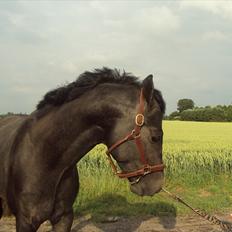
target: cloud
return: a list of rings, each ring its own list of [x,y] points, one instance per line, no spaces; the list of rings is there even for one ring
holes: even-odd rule
[[[202,37],[204,39],[202,40],[211,41],[209,40],[218,41],[225,41],[229,40],[229,37],[224,33],[220,31],[211,31],[209,32],[205,32]]]
[[[174,31],[179,29],[181,24],[179,16],[175,14],[173,10],[165,6],[161,6],[163,7],[154,7],[142,9],[139,14],[135,16],[136,18],[135,22],[138,27],[143,28],[146,30],[152,30],[154,33],[159,34],[170,34],[174,29]]]
[[[10,86],[12,87],[8,90],[15,93],[13,94],[21,94],[30,95],[34,94],[36,89],[32,86],[31,85],[27,85],[23,84],[24,85],[18,85]]]
[[[180,2],[180,9],[184,10],[187,9],[196,9],[206,11],[213,14],[218,15],[226,19],[228,19],[232,20],[232,1],[226,0],[199,1],[189,1],[185,0]]]
[[[65,61],[62,65],[62,69],[63,67],[64,71],[71,73],[76,73],[78,69],[77,68],[77,64],[73,63],[72,61],[68,60],[69,61]]]
[[[79,1],[60,1],[56,2],[42,1],[33,2],[27,1],[18,1],[13,4],[0,2],[0,55],[1,63],[0,90],[1,94],[0,105],[0,111],[5,112],[14,110],[31,112],[38,101],[47,91],[67,82],[75,80],[78,75],[84,71],[105,66],[120,68],[139,76],[144,77],[151,73],[155,76],[155,86],[162,91],[166,100],[169,112],[175,109],[177,100],[182,97],[189,97],[196,98],[199,104],[205,103],[209,104],[220,101],[227,102],[231,92],[229,88],[232,84],[231,69],[232,46],[231,41],[232,30],[231,25],[231,3],[223,1],[220,5],[215,1]],[[215,96],[210,94],[216,92]]]
[[[131,11],[122,15],[117,15],[117,17],[113,16],[108,12],[105,16],[103,20],[104,21],[104,25],[114,31],[124,34],[127,32],[127,37],[131,33],[138,35],[144,36],[143,33],[148,34],[160,35],[161,36],[165,35],[170,34],[174,31],[178,30],[180,28],[181,24],[179,16],[171,9],[165,6],[150,6],[142,7],[138,8],[130,6]],[[123,11],[123,4],[122,6],[118,6],[117,11],[121,7]]]

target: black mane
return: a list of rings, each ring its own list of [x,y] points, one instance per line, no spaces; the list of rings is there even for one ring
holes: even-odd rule
[[[69,84],[50,91],[46,93],[43,99],[39,102],[37,106],[37,110],[41,109],[48,105],[58,106],[73,100],[77,98],[87,91],[102,83],[115,83],[128,85],[132,85],[137,87],[141,87],[141,84],[137,77],[136,77],[131,74],[124,71],[122,73],[116,69],[110,69],[105,67],[101,69],[95,69],[93,72],[87,71],[81,74],[77,79],[77,80]],[[162,112],[164,113],[165,108],[165,104],[160,91],[155,89],[154,96],[160,106]]]

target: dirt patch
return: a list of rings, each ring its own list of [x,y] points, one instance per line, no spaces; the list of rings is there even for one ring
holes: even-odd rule
[[[212,196],[212,193],[209,192],[205,190],[201,190],[199,196],[202,197],[207,197]]]
[[[219,226],[213,225],[202,219],[196,216],[188,217],[152,217],[146,216],[148,217],[142,217],[118,218],[113,222],[107,222],[107,220],[103,223],[98,222],[94,222],[90,217],[81,217],[75,219],[72,228],[72,232],[135,232],[220,232],[222,231]],[[15,222],[14,218],[4,218],[0,220],[0,232],[15,232]],[[40,227],[39,232],[50,232],[51,228],[50,223],[46,222]]]

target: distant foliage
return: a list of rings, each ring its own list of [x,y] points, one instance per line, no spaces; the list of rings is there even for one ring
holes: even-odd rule
[[[175,120],[180,120],[180,113],[177,111],[175,111],[171,113],[166,119]]]
[[[9,116],[25,116],[28,114],[24,113],[17,113],[9,112],[6,114],[0,114],[0,118],[3,118]]]
[[[184,121],[196,121],[215,122],[232,122],[232,105],[228,105],[230,106],[223,106],[195,108],[193,110],[189,110],[183,111],[180,115],[180,119]]]
[[[183,112],[184,110],[193,109],[194,107],[194,101],[191,99],[180,99],[177,104],[177,108],[179,112]]]
[[[192,121],[213,122],[232,122],[232,105],[227,105],[229,106],[223,105],[218,105],[214,107],[209,106],[201,107],[194,107],[190,108],[191,105],[189,101],[189,106],[186,100],[190,100],[193,102],[192,106],[194,106],[194,102],[190,99],[184,99],[180,99],[177,105],[178,111],[173,111],[170,115],[165,117],[165,119],[172,120]],[[182,103],[185,102],[184,104]]]

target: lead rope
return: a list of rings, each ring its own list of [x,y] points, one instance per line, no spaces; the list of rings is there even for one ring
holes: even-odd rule
[[[228,232],[232,232],[232,223],[231,223],[227,221],[223,221],[219,219],[215,216],[207,214],[205,211],[199,209],[195,209],[178,196],[174,194],[170,193],[170,192],[163,188],[161,189],[166,193],[173,199],[183,204],[197,214],[207,220],[212,223],[220,226],[222,230]]]

